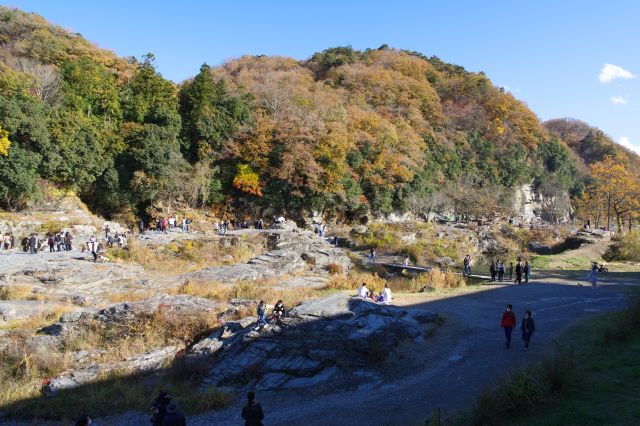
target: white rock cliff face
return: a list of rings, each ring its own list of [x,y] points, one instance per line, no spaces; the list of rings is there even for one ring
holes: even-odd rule
[[[571,214],[569,195],[566,191],[559,195],[560,199],[550,198],[546,198],[542,195],[534,190],[532,183],[528,183],[516,188],[513,200],[513,209],[519,219],[527,223],[534,223],[551,220],[545,210],[545,206],[556,204],[557,214],[559,222],[566,222],[570,220]]]

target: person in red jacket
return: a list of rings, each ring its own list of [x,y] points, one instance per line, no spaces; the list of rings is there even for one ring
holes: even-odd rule
[[[501,322],[500,324],[504,331],[506,339],[506,347],[510,349],[511,337],[512,331],[516,324],[516,317],[512,310],[512,305],[508,304],[502,316]]]

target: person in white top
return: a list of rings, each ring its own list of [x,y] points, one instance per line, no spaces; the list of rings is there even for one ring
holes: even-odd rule
[[[369,291],[366,285],[366,283],[362,283],[358,291],[358,297],[367,298],[369,294]]]
[[[392,301],[392,294],[390,289],[388,286],[388,284],[385,284],[385,287],[382,293],[382,303],[386,304],[390,304]]]
[[[410,261],[409,257],[406,257],[403,263],[404,266],[409,266]]]

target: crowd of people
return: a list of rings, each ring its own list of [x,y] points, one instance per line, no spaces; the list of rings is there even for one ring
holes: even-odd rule
[[[369,289],[366,284],[367,283],[362,283],[358,290],[357,297],[370,300],[377,303],[389,304],[392,303],[392,293],[390,288],[388,284],[385,284],[384,288],[377,294],[374,289]]]
[[[531,266],[527,259],[523,262],[522,258],[518,258],[516,264],[509,262],[509,267],[504,260],[492,260],[489,267],[490,276],[491,282],[504,282],[506,278],[510,283],[513,279],[514,283],[522,284],[524,278],[525,283],[529,282],[531,275]],[[463,276],[470,276],[472,273],[472,261],[470,255],[466,255],[463,260]]]
[[[188,233],[192,232],[192,221],[188,216],[178,220],[177,214],[169,217],[159,217],[155,219],[147,226],[144,220],[138,221],[138,230],[141,234],[148,230],[159,232],[166,234],[170,231],[180,231],[183,233]],[[229,219],[215,220],[213,224],[213,232],[219,235],[224,235],[231,230],[252,229],[250,228],[261,230],[266,228],[266,224],[263,218],[252,219]],[[322,224],[314,224],[314,231],[322,237],[326,234],[326,225]],[[278,217],[274,216],[271,223],[271,227],[287,221],[282,215]]]
[[[192,221],[189,217],[185,217],[179,220],[177,214],[169,217],[160,217],[156,218],[154,222],[152,222],[154,229],[159,232],[166,234],[169,230],[173,231],[179,229],[183,233],[189,233],[191,230],[191,225]],[[144,220],[140,220],[138,225],[140,233],[144,233],[146,228]]]
[[[63,232],[62,231],[55,233],[47,233],[43,239],[38,233],[32,233],[22,239],[21,244],[23,251],[32,254],[36,254],[46,249],[47,245],[49,248],[49,252],[54,252],[71,251],[73,248],[73,236],[68,232]],[[6,250],[12,250],[15,246],[15,240],[12,234],[5,234],[3,242],[3,248]]]
[[[503,260],[496,260],[491,262],[490,267],[491,282],[504,282],[505,275],[508,271],[509,276],[508,281],[513,280],[514,283],[522,284],[523,278],[525,283],[528,283],[531,275],[531,267],[528,261],[523,261],[519,258],[514,268],[513,262],[510,262],[508,269]],[[515,280],[513,277],[515,271]]]

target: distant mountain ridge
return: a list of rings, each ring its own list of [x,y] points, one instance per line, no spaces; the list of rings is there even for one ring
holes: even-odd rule
[[[492,83],[483,73],[472,73],[434,57],[387,47],[358,51],[348,47],[329,48],[303,61],[282,57],[244,56],[213,68],[205,64],[194,78],[177,85],[163,78],[155,69],[152,54],[140,60],[121,58],[49,23],[40,16],[0,6],[0,126],[8,132],[8,155],[0,157],[0,202],[6,207],[22,207],[42,196],[42,182],[76,190],[91,207],[107,215],[144,216],[175,202],[193,207],[226,206],[237,212],[318,211],[351,219],[370,213],[379,214],[411,210],[417,213],[453,209],[461,218],[502,212],[515,187],[530,182],[549,197],[558,190],[580,198],[589,165],[612,155],[637,165],[639,157],[612,142],[601,132],[575,120],[554,120],[544,123],[522,102]]]

